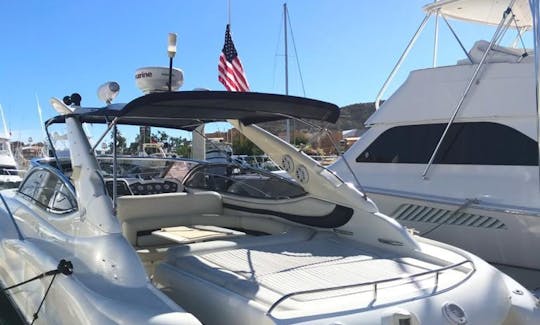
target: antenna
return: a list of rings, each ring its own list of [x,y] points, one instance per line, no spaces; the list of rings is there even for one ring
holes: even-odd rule
[[[0,103],[0,111],[3,124],[5,134],[5,138],[9,138],[9,134],[6,121],[4,114],[3,108],[2,107]]]
[[[44,139],[46,139],[47,138],[45,128],[44,122],[42,114],[42,109],[40,105],[39,99],[37,93],[35,95],[37,105],[38,115],[40,122],[41,128],[43,132]]]
[[[284,20],[284,45],[285,53],[284,57],[285,63],[285,94],[287,95],[289,94],[288,79],[288,54],[287,23],[287,4],[285,3],[283,4]],[[287,129],[288,135],[287,133],[288,140],[290,143],[289,124],[289,120],[287,120]]]
[[[173,59],[175,55],[177,50],[176,46],[177,42],[177,34],[175,33],[169,33],[168,36],[168,48],[167,48],[169,60],[169,76],[168,89],[170,93],[172,89],[172,83],[173,63]]]

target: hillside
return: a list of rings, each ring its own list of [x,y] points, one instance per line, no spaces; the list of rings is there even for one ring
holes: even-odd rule
[[[356,103],[358,104],[353,104],[342,107],[341,110],[340,117],[336,125],[336,129],[340,130],[361,129],[365,129],[364,124],[367,119],[375,112],[375,107],[374,103]]]

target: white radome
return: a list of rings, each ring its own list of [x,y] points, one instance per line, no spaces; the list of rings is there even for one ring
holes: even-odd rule
[[[169,80],[169,68],[163,67],[145,67],[135,70],[135,79],[137,87],[145,94],[157,92],[164,92],[169,90],[168,84]],[[183,84],[183,71],[174,67],[172,70],[172,75],[171,90],[174,91],[178,90]]]

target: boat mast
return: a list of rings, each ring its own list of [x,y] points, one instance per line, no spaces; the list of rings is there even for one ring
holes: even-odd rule
[[[9,139],[9,133],[6,120],[5,118],[3,109],[1,105],[0,104],[0,109],[1,117],[3,125],[5,136],[6,139]]]
[[[288,50],[287,27],[287,4],[285,3],[283,4],[284,26],[284,45],[285,53],[284,57],[285,61],[285,94],[287,95],[289,94],[288,79]],[[286,141],[290,144],[291,140],[290,119],[286,119]]]
[[[435,17],[435,22],[434,39],[433,58],[432,66],[433,68],[437,67],[438,54],[439,28],[439,23],[440,9],[437,9],[437,11]]]

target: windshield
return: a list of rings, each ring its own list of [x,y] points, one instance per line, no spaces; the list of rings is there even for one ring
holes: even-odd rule
[[[147,193],[157,193],[164,189],[163,182],[172,181],[180,191],[187,176],[195,166],[211,164],[231,164],[232,171],[228,171],[222,167],[223,172],[217,174],[210,169],[200,169],[197,177],[194,172],[186,186],[206,190],[212,190],[239,195],[246,195],[259,198],[278,198],[302,196],[306,193],[301,184],[291,180],[295,177],[283,169],[237,129],[231,128],[221,131],[225,127],[231,127],[228,123],[205,124],[205,133],[153,127],[137,127],[129,125],[119,125],[116,134],[116,146],[113,145],[113,134],[106,128],[98,143],[92,145],[99,163],[99,167],[106,182],[113,179],[113,151],[117,154],[117,165],[116,176],[122,180],[123,193],[143,193],[138,188],[147,189]],[[335,134],[308,122],[305,126],[297,125],[301,132],[296,132],[292,143],[300,152],[315,158],[330,154],[335,154],[338,149],[333,145],[340,139]],[[280,134],[280,123],[267,123],[263,127],[272,134]],[[67,166],[62,171],[68,174],[71,168]],[[150,188],[150,181],[160,189]],[[66,134],[66,130],[58,129],[59,134]],[[321,141],[328,136],[329,141]],[[211,179],[205,179],[201,175],[205,175]],[[278,153],[276,158],[282,160]],[[94,142],[89,135],[90,143]],[[89,134],[89,130],[84,131]]]
[[[305,190],[296,181],[259,169],[231,164],[201,164],[193,169],[186,177],[183,185],[187,187],[204,190],[208,190],[255,198],[272,199],[281,199],[298,197],[306,194]]]
[[[198,164],[198,162],[189,160],[173,159],[143,158],[145,157],[117,157],[117,177],[122,178],[138,178],[142,179],[165,178],[172,178],[181,182],[189,171],[191,169]],[[113,157],[98,157],[98,161],[104,177],[113,177]]]

